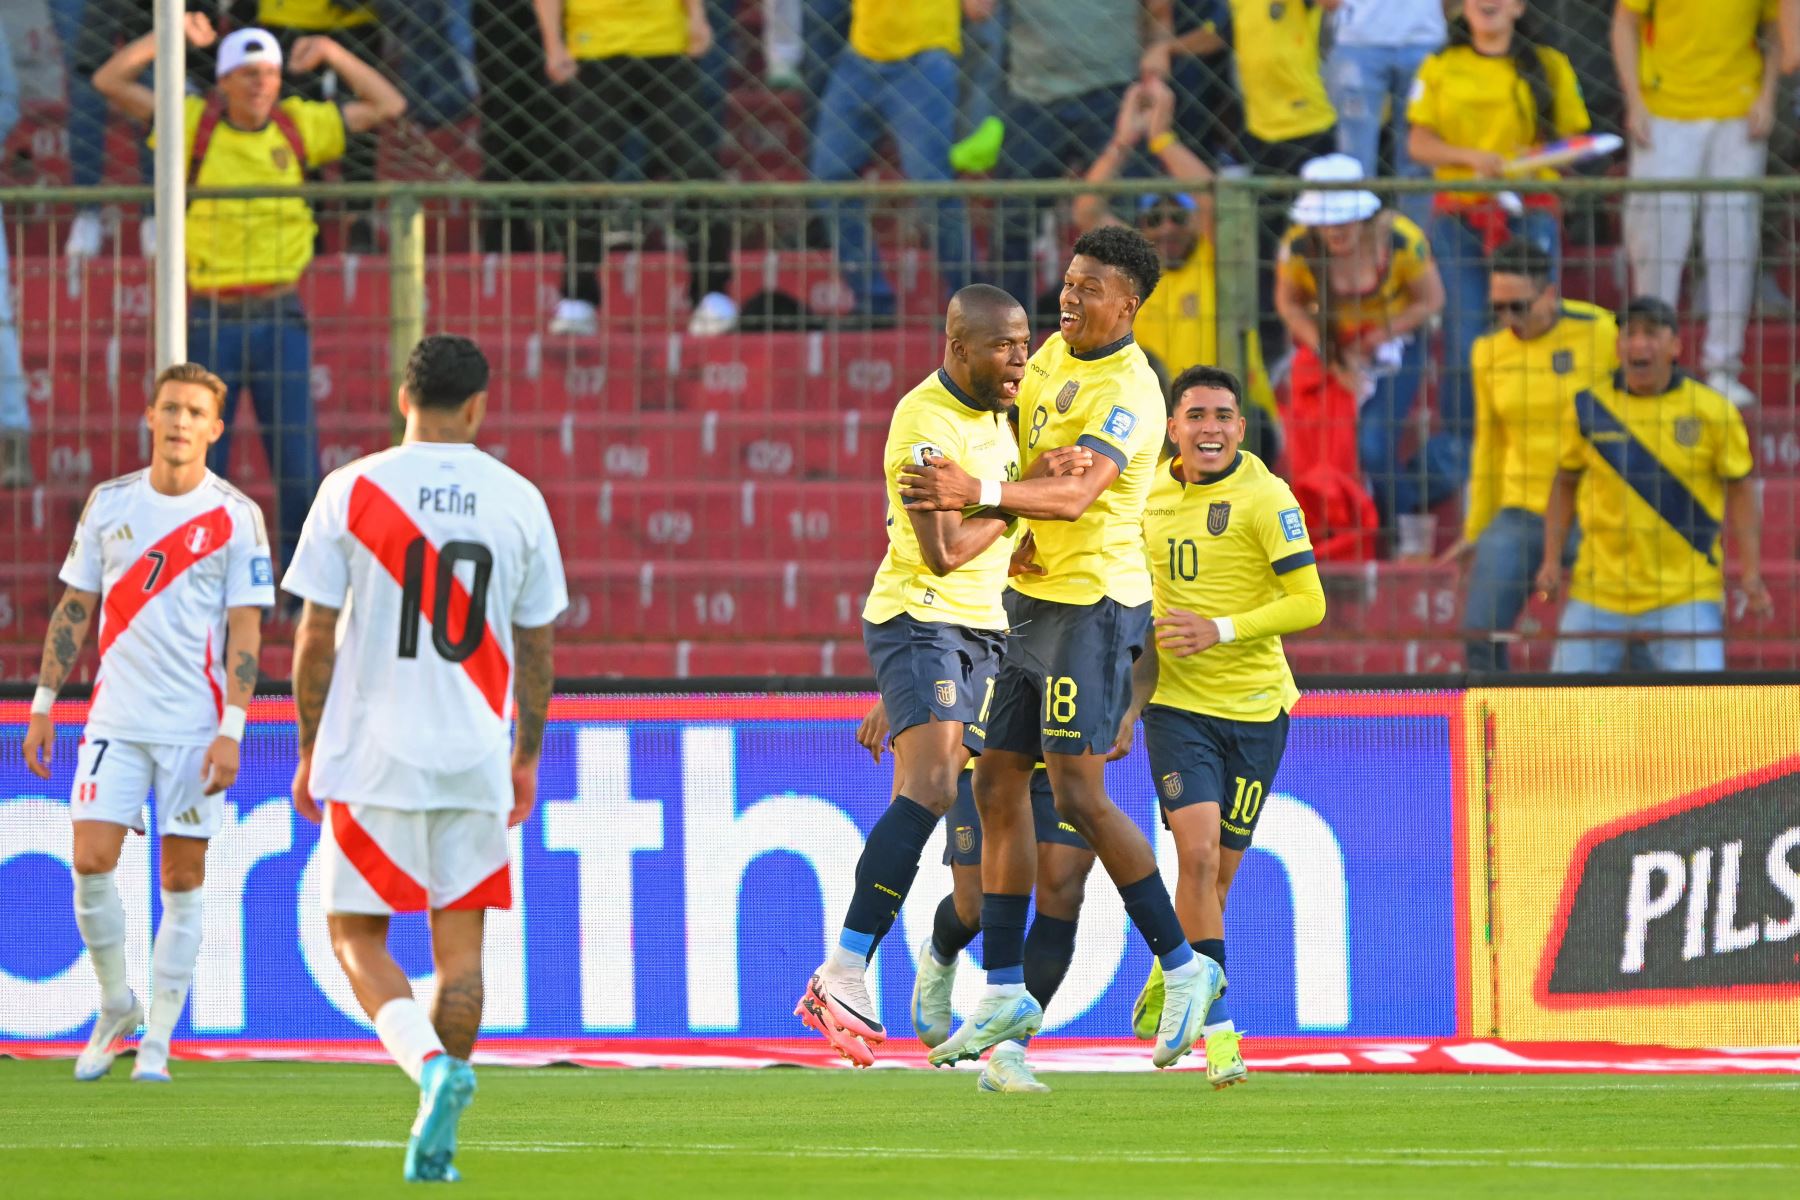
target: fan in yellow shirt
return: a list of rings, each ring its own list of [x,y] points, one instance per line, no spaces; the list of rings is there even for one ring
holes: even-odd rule
[[[1304,515],[1288,485],[1240,447],[1245,430],[1240,384],[1230,373],[1201,365],[1174,380],[1168,433],[1179,454],[1159,468],[1145,514],[1142,538],[1153,576],[1157,653],[1143,656],[1134,677],[1133,714],[1142,711],[1146,748],[1166,824],[1174,837],[1180,866],[1176,900],[1184,934],[1203,956],[1225,966],[1223,906],[1279,768],[1297,692],[1280,637],[1318,625],[1325,615],[1325,599]],[[1236,1032],[1221,996],[1204,1016],[1209,1080],[1218,1088],[1246,1077]],[[1140,1037],[1149,1036],[1163,1007],[1162,980],[1154,971],[1135,1005],[1134,1025]],[[1121,757],[1129,748],[1129,723],[1110,756]]]
[[[1565,417],[1577,393],[1609,378],[1616,367],[1617,326],[1612,315],[1598,306],[1562,299],[1547,255],[1526,240],[1504,243],[1490,259],[1490,298],[1498,329],[1477,340],[1471,353],[1476,415],[1463,539],[1444,553],[1443,560],[1468,566],[1463,617],[1469,671],[1508,670],[1510,663],[1506,635],[1522,612],[1543,547],[1543,517],[1567,432]]]
[[[1080,236],[1063,279],[1059,328],[1031,358],[1019,396],[1021,459],[1028,475],[1051,448],[1073,444],[1092,455],[1081,475],[1006,483],[979,480],[956,463],[935,459],[903,469],[907,506],[943,512],[986,500],[1030,521],[1042,574],[1018,577],[1004,600],[1012,631],[986,716],[986,744],[974,774],[984,829],[982,929],[989,990],[967,1021],[929,1056],[935,1066],[978,1057],[989,1047],[1037,1032],[1043,1012],[1022,983],[1025,919],[1036,871],[1030,802],[1031,772],[1040,756],[1047,766],[1058,810],[1098,853],[1136,926],[1167,971],[1168,993],[1152,1063],[1163,1068],[1182,1058],[1199,1038],[1199,1018],[1224,986],[1223,974],[1188,947],[1146,837],[1107,797],[1103,768],[1129,704],[1131,663],[1142,654],[1148,636],[1150,581],[1142,550],[1142,516],[1163,439],[1164,402],[1147,360],[1132,338],[1133,321],[1162,274],[1157,253],[1138,232],[1106,224]]]
[[[192,198],[187,215],[187,264],[190,295],[189,354],[226,380],[229,388],[222,413],[228,432],[215,443],[208,460],[214,472],[225,475],[234,410],[246,385],[251,390],[266,454],[276,479],[282,562],[290,560],[320,475],[311,407],[311,335],[295,288],[311,258],[316,229],[311,208],[297,195],[237,199]],[[186,131],[189,185],[204,187],[282,187],[302,184],[306,171],[342,156],[348,135],[364,132],[403,113],[406,101],[380,73],[327,36],[308,36],[296,42],[285,66],[295,72],[331,69],[356,97],[345,104],[280,98],[284,55],[271,33],[245,27],[218,41],[217,85],[211,97],[186,100]],[[149,34],[119,49],[94,75],[94,86],[115,108],[148,124],[153,116],[154,93],[140,81],[155,58],[154,36]],[[211,46],[217,38],[207,17],[189,12],[185,29],[191,45]]]
[[[1651,667],[1658,670],[1724,670],[1722,534],[1737,564],[1749,614],[1767,617],[1774,607],[1760,571],[1760,524],[1749,441],[1741,414],[1726,398],[1675,368],[1680,342],[1678,318],[1670,306],[1653,297],[1638,297],[1619,316],[1619,373],[1579,392],[1567,412],[1561,466],[1545,515],[1545,551],[1538,575],[1539,589],[1554,597],[1565,578],[1559,552],[1578,497],[1581,535],[1551,668],[1560,673],[1616,672],[1626,664],[1628,642],[1641,639]]]

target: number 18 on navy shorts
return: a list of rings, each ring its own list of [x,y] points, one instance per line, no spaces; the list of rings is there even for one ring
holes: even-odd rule
[[[979,754],[985,741],[980,719],[998,666],[1005,636],[998,631],[974,629],[942,622],[921,621],[905,612],[879,624],[863,622],[864,642],[890,724],[892,737],[934,718],[965,724],[964,742],[972,753]]]

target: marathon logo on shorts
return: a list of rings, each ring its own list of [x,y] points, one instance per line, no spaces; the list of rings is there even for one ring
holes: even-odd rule
[[[1589,833],[1578,847],[1563,896],[1563,909],[1540,968],[1537,990],[1544,1003],[1564,1005],[1596,1001],[1735,999],[1746,989],[1800,996],[1800,756]]]
[[[1212,502],[1209,506],[1207,516],[1207,528],[1209,533],[1216,537],[1221,535],[1227,530],[1230,516],[1231,502],[1227,501]]]
[[[957,826],[954,831],[956,848],[959,853],[966,854],[972,852],[974,841],[974,829],[970,826]]]
[[[1170,800],[1176,800],[1182,795],[1184,786],[1181,774],[1176,770],[1163,775],[1160,781],[1165,799]]]
[[[1076,380],[1069,380],[1059,392],[1055,400],[1055,406],[1058,414],[1067,414],[1080,388],[1080,383]]]
[[[951,680],[940,680],[935,683],[935,698],[938,706],[948,708],[954,706],[956,702],[957,691],[955,682]]]
[[[209,546],[211,537],[210,530],[202,525],[193,525],[186,533],[184,542],[189,552],[196,556],[203,555]]]

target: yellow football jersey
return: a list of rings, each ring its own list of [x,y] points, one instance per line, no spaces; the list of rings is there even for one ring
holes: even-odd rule
[[[1564,415],[1577,392],[1609,377],[1617,367],[1617,324],[1611,313],[1595,305],[1564,300],[1555,326],[1539,337],[1523,341],[1506,327],[1481,337],[1472,345],[1471,360],[1476,416],[1464,537],[1474,542],[1500,508],[1518,508],[1542,515],[1549,497],[1566,430]]]
[[[1241,451],[1233,466],[1213,482],[1188,484],[1180,476],[1178,458],[1157,469],[1143,520],[1144,549],[1152,576],[1156,616],[1177,607],[1206,617],[1231,617],[1238,625],[1238,639],[1184,658],[1159,650],[1156,704],[1231,720],[1268,721],[1292,707],[1299,694],[1278,635],[1260,635],[1254,622],[1238,620],[1243,614],[1289,597],[1280,577],[1305,569],[1314,588],[1318,588],[1315,558],[1301,508],[1287,484],[1254,455]]]
[[[1639,79],[1645,104],[1653,115],[1672,120],[1725,120],[1745,117],[1759,95],[1765,62],[1758,37],[1764,27],[1778,19],[1778,0],[1692,0],[1658,5],[1654,0],[1621,0],[1625,8],[1640,14]]]
[[[1578,393],[1568,412],[1562,468],[1583,473],[1578,508],[1582,539],[1568,588],[1571,598],[1613,612],[1633,615],[1678,604],[1724,599],[1720,547],[1726,483],[1748,477],[1753,465],[1747,431],[1740,413],[1719,393],[1678,371],[1665,394],[1633,396],[1617,376]]]
[[[1165,407],[1158,382],[1144,354],[1131,336],[1081,356],[1070,350],[1059,333],[1054,333],[1029,361],[1019,395],[1021,464],[1026,473],[1042,452],[1079,443],[1119,465],[1119,475],[1075,522],[1032,521],[1042,575],[1018,575],[1010,585],[1023,594],[1048,601],[1084,605],[1106,597],[1131,607],[1150,600],[1150,584],[1140,545],[1143,509],[1164,438]]]
[[[934,575],[923,559],[916,534],[899,492],[900,468],[930,455],[948,458],[977,478],[1015,480],[1020,476],[1017,445],[1005,414],[981,409],[941,368],[903,396],[894,411],[884,452],[889,547],[875,576],[863,614],[868,622],[883,623],[903,611],[920,620],[946,622],[977,629],[1004,630],[1008,622],[1001,602],[1015,536],[1003,536],[961,568],[942,576]]]

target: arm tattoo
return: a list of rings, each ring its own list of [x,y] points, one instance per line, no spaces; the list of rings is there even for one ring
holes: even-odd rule
[[[67,593],[52,618],[40,664],[39,685],[58,690],[66,680],[78,656],[81,643],[85,638],[90,617],[89,605],[74,594]]]
[[[326,699],[334,672],[336,655],[335,632],[337,610],[322,607],[307,601],[296,637],[292,684],[301,750],[310,749],[316,739]]]
[[[240,651],[237,657],[237,662],[233,672],[235,683],[246,695],[253,693],[256,685],[258,672],[256,655],[246,651]]]
[[[515,628],[516,670],[514,692],[516,707],[515,762],[535,762],[540,754],[548,706],[554,682],[553,645],[554,627],[547,625],[535,629]]]

